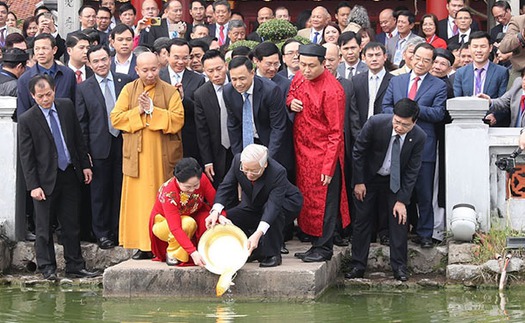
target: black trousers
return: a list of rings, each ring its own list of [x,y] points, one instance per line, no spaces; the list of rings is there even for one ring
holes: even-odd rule
[[[267,232],[260,239],[258,247],[254,251],[254,255],[261,257],[275,256],[280,255],[280,251],[283,240],[283,230],[285,223],[289,219],[297,216],[297,214],[292,214],[284,209],[281,209],[274,222],[270,226]],[[245,234],[249,237],[256,231],[262,216],[262,210],[256,210],[242,203],[231,209],[227,210],[228,218],[237,226],[242,229]]]
[[[312,241],[312,248],[317,252],[328,258],[333,255],[333,237],[338,219],[340,207],[340,198],[342,183],[341,168],[338,161],[337,163],[335,171],[331,181],[328,187],[325,206],[325,211],[323,221],[323,232],[321,237],[314,237]]]
[[[113,239],[118,243],[119,219],[122,183],[122,137],[120,134],[117,138],[112,136],[112,140],[109,157],[105,159],[93,159],[93,178],[90,185],[91,191],[92,225],[93,231],[97,239],[104,238],[102,237]]]
[[[393,208],[396,201],[396,196],[390,189],[390,177],[377,175],[374,179],[366,185],[366,195],[363,201],[359,201],[353,196],[356,209],[356,213],[354,217],[354,228],[352,244],[352,267],[359,269],[366,269],[369,251],[373,221],[372,214],[374,208],[382,199],[385,203],[387,209],[383,211],[388,214],[388,221],[390,245],[390,262],[393,270],[397,270],[401,268],[406,269],[407,263],[407,224],[398,224],[398,218],[393,216]]]
[[[64,249],[64,256],[66,263],[66,271],[76,271],[84,268],[85,264],[81,254],[79,234],[79,214],[78,209],[80,194],[80,184],[72,165],[64,171],[57,170],[57,177],[54,190],[51,194],[46,196],[46,200],[39,201],[33,200],[35,212],[36,239],[35,244],[36,257],[38,269],[42,272],[56,270],[56,263],[52,227],[52,223],[56,218],[61,228],[61,238]]]

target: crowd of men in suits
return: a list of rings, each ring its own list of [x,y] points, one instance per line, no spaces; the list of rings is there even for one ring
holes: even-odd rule
[[[365,37],[367,26],[349,32],[361,19],[353,19],[356,8],[343,0],[333,14],[340,32],[336,42],[326,42],[324,31],[332,20],[329,10],[321,6],[314,8],[306,25],[297,34],[311,41],[309,46],[290,38],[280,48],[264,39],[255,31],[249,34],[242,13],[232,12],[228,1],[219,0],[207,5],[203,0],[193,0],[186,9],[179,0],[168,1],[161,9],[154,0],[145,0],[140,8],[143,18],[135,23],[137,11],[129,2],[116,6],[114,0],[103,0],[98,8],[85,5],[79,9],[80,28],[63,38],[57,32],[53,13],[47,8],[39,6],[23,31],[4,25],[9,6],[0,1],[0,42],[3,49],[3,61],[0,73],[0,94],[17,96],[16,118],[20,123],[21,143],[19,157],[23,171],[19,171],[17,210],[26,214],[63,210],[76,203],[83,214],[80,218],[91,220],[71,231],[84,231],[82,238],[93,239],[105,250],[119,244],[119,221],[122,181],[123,138],[110,116],[124,86],[141,77],[136,58],[146,51],[155,53],[159,63],[158,78],[178,89],[184,111],[182,138],[182,156],[196,158],[215,188],[219,187],[238,154],[247,146],[256,143],[268,148],[268,157],[284,166],[289,181],[297,184],[305,198],[305,206],[318,209],[318,214],[301,211],[298,219],[300,240],[312,242],[312,248],[295,256],[307,262],[331,259],[333,244],[346,245],[352,235],[354,260],[349,278],[363,277],[370,242],[377,240],[391,247],[392,268],[397,279],[407,280],[406,256],[407,230],[422,248],[430,248],[444,240],[443,177],[444,125],[450,121],[446,109],[446,99],[461,96],[477,96],[491,101],[484,121],[491,126],[523,127],[525,83],[522,78],[525,16],[512,17],[507,1],[496,1],[490,10],[499,24],[488,33],[481,30],[462,0],[447,0],[448,17],[435,23],[434,36],[416,32],[416,16],[406,8],[384,9],[379,15],[380,34]],[[74,108],[77,117],[71,129],[61,128],[75,134],[74,140],[67,135],[57,142],[53,132],[54,113],[43,113],[52,134],[36,132],[46,143],[31,143],[26,135],[34,130],[34,119],[27,116],[35,105],[55,107],[62,124],[72,116],[60,111]],[[69,248],[72,274],[79,276],[95,275],[85,270],[76,249],[81,233],[76,238],[64,233],[72,225],[59,217],[60,227],[51,221],[44,226],[37,215],[37,246],[49,249],[51,227],[57,227]],[[91,186],[80,187],[72,200],[50,199],[48,208],[32,207],[31,199],[44,200],[46,196],[34,191],[42,180],[61,187],[62,195],[75,175]],[[257,23],[262,24],[271,19],[291,20],[288,9],[263,7],[257,13]],[[229,45],[245,38],[261,42],[255,48],[230,52],[232,59],[228,64],[225,58]],[[54,144],[66,147],[66,168],[60,169],[60,157],[47,146]],[[49,276],[54,275],[53,260],[47,259],[39,262],[40,269]],[[307,172],[317,168],[321,181],[309,182]],[[292,226],[288,225],[278,237],[291,238]],[[182,11],[190,12],[192,22],[182,21]],[[35,158],[34,145],[47,148]],[[349,215],[353,221],[353,233],[346,229]],[[55,156],[59,164],[40,161]],[[28,33],[31,22],[37,24],[36,32]],[[279,241],[282,253],[288,253],[284,241]],[[61,173],[69,174],[69,165],[74,165],[65,182]],[[444,39],[446,46],[437,45],[436,38]],[[89,161],[84,160],[83,152],[89,153]],[[335,197],[336,205],[327,205]]]

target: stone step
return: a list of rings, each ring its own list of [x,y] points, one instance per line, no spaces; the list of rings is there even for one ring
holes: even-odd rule
[[[292,241],[286,245],[291,252],[287,255],[283,255],[283,264],[277,267],[269,268],[260,268],[257,262],[247,264],[238,271],[231,290],[232,296],[236,299],[242,299],[303,300],[314,299],[334,282],[340,269],[343,257],[348,249],[336,247],[334,251],[334,255],[330,261],[319,263],[305,263],[292,256],[296,252],[304,252],[309,248],[309,244],[302,244],[296,241]],[[132,297],[139,296],[162,296],[169,295],[176,298],[214,298],[216,286],[219,276],[198,267],[169,267],[164,263],[145,260],[141,261],[129,260],[105,270],[103,279],[104,296]]]

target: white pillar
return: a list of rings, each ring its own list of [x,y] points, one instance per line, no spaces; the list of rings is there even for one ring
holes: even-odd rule
[[[507,0],[509,3],[511,7],[511,12],[513,16],[517,16],[521,14],[519,12],[520,4],[520,0]]]
[[[16,107],[16,97],[0,97],[0,133],[2,152],[0,156],[0,233],[4,234],[11,240],[15,241],[15,222],[16,168],[16,140],[17,136],[16,133],[17,129],[16,124],[12,121],[11,117]]]
[[[446,174],[446,186],[447,228],[451,228],[450,223],[453,205],[467,202],[475,207],[482,230],[486,232],[490,229],[490,218],[489,143],[488,126],[481,121],[489,107],[487,100],[471,97],[460,97],[447,100],[447,108],[454,121],[446,126],[445,139],[446,154],[445,158]]]
[[[82,5],[82,1],[76,0],[57,0],[57,10],[59,14],[57,24],[59,33],[64,40],[66,40],[66,35],[70,32],[79,29],[79,22],[78,11]]]

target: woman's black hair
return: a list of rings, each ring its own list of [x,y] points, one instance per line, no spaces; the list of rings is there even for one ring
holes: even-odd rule
[[[179,161],[175,167],[173,173],[176,178],[179,182],[183,183],[195,176],[200,179],[202,175],[202,169],[199,163],[194,158],[188,157],[189,158],[184,158]]]

